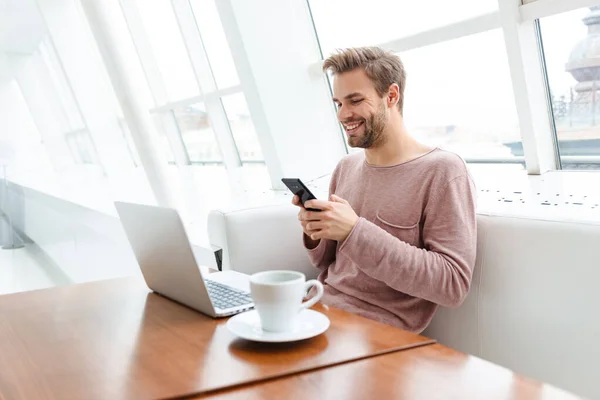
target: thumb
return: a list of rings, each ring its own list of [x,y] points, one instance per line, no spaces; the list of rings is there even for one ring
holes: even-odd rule
[[[334,202],[346,204],[348,204],[348,202],[340,197],[335,195],[336,194],[332,194],[330,197],[331,201]]]

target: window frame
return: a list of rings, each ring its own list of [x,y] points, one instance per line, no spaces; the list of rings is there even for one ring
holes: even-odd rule
[[[382,43],[373,44],[396,53],[436,44],[500,28],[503,30],[514,95],[524,152],[524,158],[508,159],[489,158],[465,159],[468,163],[484,163],[488,164],[507,163],[525,164],[528,174],[535,175],[549,171],[561,169],[561,160],[554,121],[539,25],[539,19],[581,8],[600,4],[600,0],[498,0],[498,10],[492,12]],[[319,70],[323,62],[323,54],[321,53],[322,60],[309,67],[311,71]],[[600,157],[585,157],[590,161],[600,163]],[[318,41],[318,34],[313,20],[313,26]],[[311,0],[306,0],[309,10]]]
[[[148,111],[152,114],[159,116],[164,122],[163,126],[177,165],[219,165],[224,164],[228,170],[234,170],[248,163],[256,163],[265,164],[263,148],[263,159],[252,161],[242,160],[235,141],[221,98],[229,95],[241,93],[248,97],[247,88],[240,84],[218,90],[211,64],[189,0],[169,0],[174,12],[194,74],[199,90],[197,95],[177,101],[168,101],[163,82],[137,7],[133,0],[119,0],[123,14],[129,27],[132,38],[145,73],[147,81],[154,99],[155,106]],[[209,121],[222,156],[222,161],[202,160],[191,160],[186,146],[173,115],[175,109],[192,105],[197,103],[204,103],[208,114]],[[251,115],[254,123],[255,116]]]

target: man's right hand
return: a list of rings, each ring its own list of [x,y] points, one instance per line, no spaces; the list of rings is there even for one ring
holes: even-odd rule
[[[311,239],[311,235],[319,230],[311,230],[306,227],[310,221],[319,221],[315,219],[310,219],[310,215],[313,214],[314,216],[314,212],[310,212],[305,209],[300,202],[299,196],[295,195],[292,200],[292,204],[300,208],[300,210],[298,214],[298,218],[302,226],[305,236],[304,240],[307,248],[312,249],[316,248],[320,242],[320,239],[315,240]]]

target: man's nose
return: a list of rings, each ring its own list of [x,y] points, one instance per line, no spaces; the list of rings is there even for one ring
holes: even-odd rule
[[[343,106],[340,106],[338,110],[338,120],[341,122],[352,119],[353,115],[353,113]]]

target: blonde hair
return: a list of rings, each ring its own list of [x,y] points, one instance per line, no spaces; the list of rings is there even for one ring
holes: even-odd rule
[[[330,71],[333,75],[351,71],[355,69],[360,68],[364,70],[368,78],[372,81],[379,96],[382,97],[386,95],[391,85],[395,82],[399,87],[399,99],[397,105],[402,115],[403,110],[404,92],[406,77],[404,66],[400,58],[392,53],[377,47],[359,47],[338,50],[324,61],[323,68],[324,72]]]

